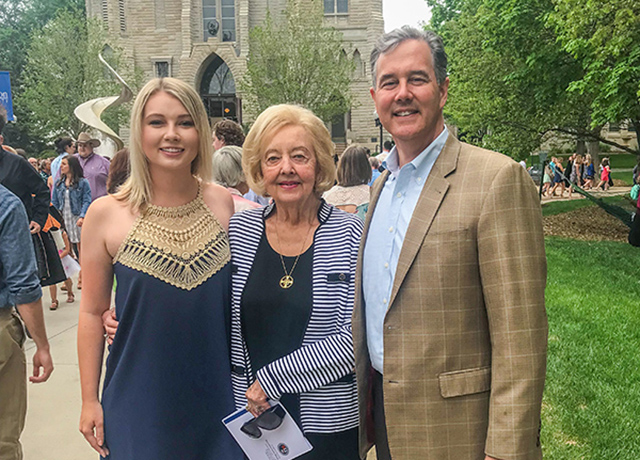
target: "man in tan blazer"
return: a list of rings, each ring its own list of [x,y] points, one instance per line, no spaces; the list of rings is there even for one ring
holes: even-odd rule
[[[539,439],[541,403],[546,369],[547,323],[544,302],[546,267],[541,212],[534,184],[522,167],[507,156],[459,142],[445,127],[442,111],[447,98],[446,54],[439,36],[405,26],[381,37],[371,56],[374,85],[371,91],[380,119],[397,144],[387,159],[387,169],[374,185],[361,248],[356,281],[356,302],[353,323],[361,430],[361,458],[375,442],[379,460],[485,460],[532,460],[542,458]]]

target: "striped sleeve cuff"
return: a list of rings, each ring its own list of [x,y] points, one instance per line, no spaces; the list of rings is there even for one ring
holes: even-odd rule
[[[256,373],[259,383],[269,399],[274,400],[279,400],[283,393],[276,381],[273,375],[267,365]]]

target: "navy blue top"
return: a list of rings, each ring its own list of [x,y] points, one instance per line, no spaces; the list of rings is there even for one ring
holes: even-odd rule
[[[144,273],[116,263],[114,269],[117,281],[116,310],[119,325],[108,359],[102,399],[104,414],[106,444],[112,460],[193,460],[242,459],[241,451],[222,423],[222,418],[234,411],[230,378],[228,342],[225,324],[225,309],[229,308],[230,263],[199,286],[189,291],[180,289]]]

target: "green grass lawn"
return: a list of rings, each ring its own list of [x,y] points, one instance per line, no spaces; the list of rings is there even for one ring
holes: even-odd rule
[[[611,168],[633,168],[637,163],[637,156],[633,154],[622,153],[620,154],[614,154],[600,153],[600,158],[609,157],[611,161]]]
[[[550,327],[547,381],[543,406],[542,442],[546,458],[552,460],[635,460],[640,459],[640,250],[627,244],[611,242],[588,242],[550,237],[546,239],[548,263],[547,309]]]
[[[615,179],[622,180],[625,184],[629,186],[633,185],[632,182],[633,176],[632,171],[612,171],[611,174],[612,178]]]

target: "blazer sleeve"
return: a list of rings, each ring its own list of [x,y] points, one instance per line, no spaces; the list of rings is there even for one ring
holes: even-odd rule
[[[80,182],[82,197],[82,206],[81,210],[80,217],[84,218],[89,207],[92,201],[91,191],[89,183],[86,179],[82,178]]]
[[[24,161],[21,164],[24,179],[27,183],[28,188],[33,196],[32,213],[31,220],[37,223],[43,228],[48,216],[48,212],[50,201],[50,192],[47,186],[44,182],[39,174],[30,166],[28,162]]]
[[[485,448],[486,454],[501,459],[519,458],[523,459],[538,458],[541,403],[545,379],[548,325],[545,308],[546,264],[541,209],[535,188],[523,167],[514,162],[509,162],[499,169],[483,202],[478,223],[478,257],[492,349],[491,356],[491,387],[488,429]]]
[[[354,358],[351,322],[355,285],[355,273],[359,242],[362,231],[362,223],[354,223],[353,230],[349,240],[340,245],[344,251],[340,256],[349,258],[350,264],[350,279],[347,302],[343,305],[335,305],[341,309],[341,323],[335,334],[330,335],[322,340],[300,348],[257,371],[257,378],[268,397],[272,399],[279,399],[284,393],[301,393],[311,391],[326,385],[354,372],[355,362]]]

